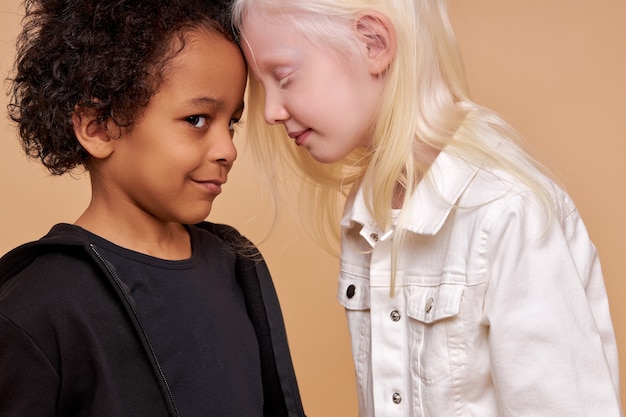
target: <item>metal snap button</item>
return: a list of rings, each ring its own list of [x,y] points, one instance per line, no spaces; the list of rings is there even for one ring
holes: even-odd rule
[[[400,312],[398,310],[394,310],[390,313],[390,317],[392,321],[396,322],[400,320],[401,316]]]
[[[397,393],[393,393],[392,398],[393,403],[396,404],[400,404],[402,400],[402,398],[400,394],[396,392]]]
[[[433,299],[432,297],[428,299],[425,310],[427,312],[425,313],[430,313],[434,305],[434,297]]]

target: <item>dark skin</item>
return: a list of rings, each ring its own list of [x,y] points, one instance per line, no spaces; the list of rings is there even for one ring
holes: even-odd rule
[[[91,156],[88,166],[92,183],[92,198],[88,207],[75,224],[120,246],[159,258],[173,260],[187,259],[192,255],[188,233],[183,225],[201,222],[209,215],[213,201],[219,194],[237,154],[232,142],[233,124],[241,117],[246,76],[246,69],[242,54],[236,45],[219,34],[196,30],[189,33],[187,45],[170,63],[168,74],[132,128],[116,130],[122,134],[111,137],[110,132],[115,130],[95,121],[88,112],[74,115],[76,137]]]

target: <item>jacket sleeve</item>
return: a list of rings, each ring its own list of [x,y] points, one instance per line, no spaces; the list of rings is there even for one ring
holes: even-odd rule
[[[56,400],[58,396],[59,377],[52,365],[31,338],[5,316],[0,313],[0,417],[54,417],[56,413]]]
[[[257,248],[246,238],[235,229],[229,226],[209,223],[204,223],[200,226],[207,228],[227,242],[237,251],[236,275],[245,297],[249,317],[257,335],[261,359],[264,396],[264,417],[304,417],[304,412],[288,343],[286,331],[281,309],[272,279],[266,264]]]
[[[548,415],[555,417],[594,416],[621,417],[616,345],[602,273],[596,251],[576,210],[568,199],[563,214],[556,214],[550,221],[520,195],[511,200],[505,210],[493,218],[490,236],[489,261],[491,271],[490,283],[485,302],[485,316],[489,329],[489,341],[492,375],[502,416],[525,416]]]

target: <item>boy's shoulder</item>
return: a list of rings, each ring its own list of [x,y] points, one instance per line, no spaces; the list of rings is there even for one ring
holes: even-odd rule
[[[204,221],[193,225],[202,230],[204,230],[227,242],[237,242],[243,240],[247,240],[237,229],[230,225]]]
[[[98,276],[96,263],[90,253],[88,240],[80,234],[80,230],[70,225],[56,225],[41,239],[21,245],[0,258],[0,314],[22,320],[33,318],[38,314],[51,320],[56,317],[72,309],[77,302],[93,306],[93,298],[101,295],[106,284],[103,280],[89,278]]]
[[[4,285],[9,279],[31,268],[46,268],[51,275],[54,271],[69,272],[68,263],[85,263],[72,261],[86,258],[86,252],[89,242],[76,226],[65,224],[57,224],[44,236],[37,240],[23,244],[10,251],[0,258],[0,288]]]
[[[212,234],[234,249],[237,254],[243,257],[258,260],[262,259],[261,255],[257,247],[247,238],[243,235],[235,228],[229,225],[204,221],[194,225],[196,227]]]

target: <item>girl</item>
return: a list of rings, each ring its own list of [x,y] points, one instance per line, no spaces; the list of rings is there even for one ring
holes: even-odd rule
[[[62,174],[83,166],[89,173],[92,187],[92,202],[74,224],[58,224],[41,240],[18,247],[0,260],[0,415],[4,417],[109,417],[304,416],[279,306],[268,269],[254,246],[231,227],[204,222],[237,156],[232,140],[233,130],[242,113],[246,71],[244,59],[231,33],[226,2],[200,0],[26,0],[24,28],[18,40],[17,63],[12,85],[11,118],[18,124],[22,144],[27,154],[40,160],[53,174]]]
[[[324,219],[316,220],[322,230],[334,218],[337,201],[348,195],[340,220],[342,246],[338,296],[347,313],[357,377],[360,415],[373,417],[442,416],[620,416],[617,351],[598,255],[571,200],[524,150],[515,131],[491,111],[471,102],[444,0],[234,0],[233,17],[250,73],[247,137],[260,162],[273,169],[276,159],[304,174]]]

